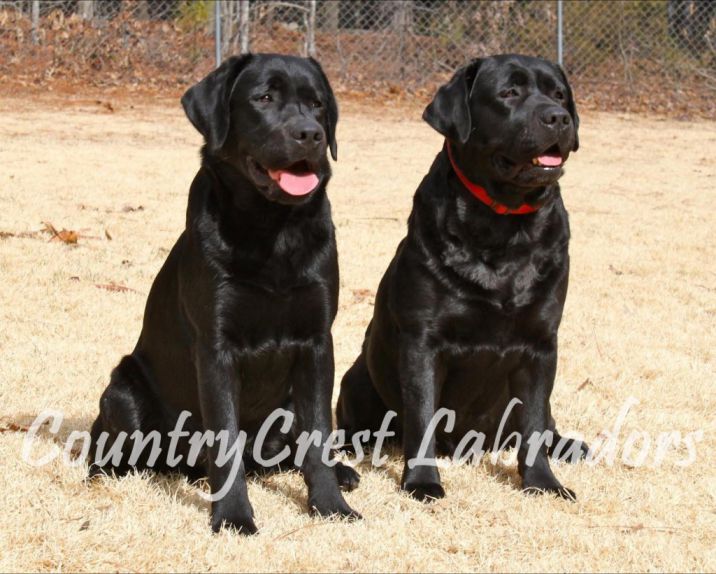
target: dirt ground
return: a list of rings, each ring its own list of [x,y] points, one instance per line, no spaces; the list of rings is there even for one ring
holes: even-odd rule
[[[441,470],[448,497],[426,506],[397,491],[402,461],[394,456],[383,469],[361,465],[362,483],[347,499],[366,519],[353,524],[310,518],[306,512],[306,490],[299,475],[285,474],[250,481],[249,491],[261,533],[249,539],[225,532],[210,534],[208,504],[197,495],[198,488],[182,479],[135,475],[87,486],[84,467],[70,467],[59,459],[37,469],[20,459],[27,426],[43,408],[62,411],[66,417],[56,438],[45,426],[32,450],[36,458],[64,441],[72,430],[88,430],[112,366],[135,345],[150,284],[184,224],[187,190],[198,165],[199,138],[175,101],[141,105],[78,99],[69,104],[40,99],[0,99],[0,509],[0,571],[302,570],[394,571],[541,570],[716,571],[715,343],[716,295],[714,185],[716,178],[716,123],[691,123],[592,113],[582,115],[581,148],[569,161],[562,188],[572,227],[570,290],[560,335],[560,360],[552,407],[562,433],[580,432],[594,445],[613,427],[626,400],[635,398],[618,438],[615,460],[591,465],[557,465],[555,474],[578,494],[578,503],[522,495],[514,463],[449,465]],[[442,143],[413,107],[376,112],[345,104],[338,130],[339,157],[329,189],[338,236],[341,270],[341,304],[335,327],[337,382],[357,354],[379,280],[405,230],[413,192]],[[703,439],[671,448],[657,465],[656,443],[660,433],[677,431],[684,435],[701,430]],[[51,240],[43,222],[80,234],[76,246]],[[642,433],[631,447],[626,441],[632,430]]]

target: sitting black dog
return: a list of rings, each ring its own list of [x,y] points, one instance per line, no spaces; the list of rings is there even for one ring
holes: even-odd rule
[[[319,64],[311,59],[258,54],[231,58],[184,94],[181,102],[190,121],[205,138],[201,165],[189,192],[186,226],[156,278],[147,301],[142,332],[133,352],[121,360],[100,400],[100,413],[92,428],[92,474],[108,471],[121,474],[133,468],[178,469],[194,476],[208,473],[212,494],[230,482],[228,494],[212,503],[212,527],[215,531],[228,524],[250,534],[256,531],[245,479],[246,466],[253,460],[250,447],[233,481],[230,464],[218,464],[221,442],[208,442],[194,465],[186,463],[192,444],[183,436],[174,449],[183,457],[179,464],[168,457],[169,435],[183,411],[190,413],[187,430],[223,433],[230,447],[244,430],[250,445],[268,415],[280,407],[295,414],[296,422],[287,434],[272,430],[262,447],[263,459],[295,446],[298,433],[317,431],[326,442],[331,432],[331,402],[334,368],[331,328],[337,309],[339,283],[335,235],[325,188],[331,173],[326,151],[336,158],[335,134],[338,111],[333,92]],[[359,479],[354,471],[341,465],[333,468],[322,458],[321,440],[311,443],[300,466],[308,486],[310,509],[321,515],[360,516],[346,504],[338,486],[354,487]],[[101,436],[108,445],[122,433],[139,432],[144,434],[160,434],[162,455],[151,462],[145,453],[131,465],[128,445],[117,458],[103,461],[96,449]]]
[[[541,59],[512,54],[474,60],[440,88],[422,118],[447,139],[415,194],[406,238],[402,241],[378,288],[373,319],[367,330],[361,354],[343,378],[337,411],[338,425],[350,437],[363,430],[377,430],[388,409],[398,412],[396,432],[401,439],[406,460],[401,487],[420,500],[445,496],[435,465],[407,463],[418,455],[425,436],[423,459],[433,460],[437,453],[453,454],[463,436],[482,433],[488,445],[492,444],[511,399],[522,401],[511,412],[503,432],[522,435],[517,457],[524,488],[574,498],[574,493],[560,484],[549,467],[547,455],[566,451],[575,460],[588,452],[584,444],[559,437],[549,408],[557,361],[557,334],[567,290],[569,225],[558,184],[564,162],[578,147],[578,119],[570,86],[561,68]],[[454,432],[426,432],[439,407],[455,411]],[[531,463],[527,438],[551,430],[552,440],[537,444]]]

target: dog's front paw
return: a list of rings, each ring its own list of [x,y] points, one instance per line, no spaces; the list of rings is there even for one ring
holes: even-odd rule
[[[409,493],[414,499],[424,502],[430,502],[444,497],[445,493],[444,489],[439,482],[406,482],[401,487],[401,489]]]
[[[349,506],[341,496],[333,500],[327,500],[316,497],[309,499],[308,503],[311,514],[326,517],[335,517],[344,518],[350,521],[362,519],[362,515]]]
[[[253,520],[253,518],[244,516],[238,517],[229,517],[214,515],[213,514],[211,524],[212,530],[216,533],[220,531],[223,528],[235,528],[239,534],[246,535],[254,535],[258,530]]]
[[[246,535],[254,535],[258,530],[253,519],[253,511],[251,507],[245,508],[226,506],[215,503],[212,510],[211,523],[211,527],[214,532],[218,532],[223,528],[233,528],[237,530],[239,534]]]
[[[424,502],[429,502],[445,497],[445,491],[441,485],[440,476],[437,467],[433,466],[416,466],[413,468],[406,464],[403,471],[403,476],[401,482],[401,489],[409,494],[417,500]]]
[[[552,494],[569,501],[576,502],[576,493],[570,489],[565,487],[554,478],[544,477],[535,477],[537,478],[523,479],[522,490],[527,494],[537,495],[546,494]]]
[[[335,471],[339,486],[343,491],[352,491],[357,487],[360,481],[360,474],[352,468],[340,462],[338,462],[335,467]]]

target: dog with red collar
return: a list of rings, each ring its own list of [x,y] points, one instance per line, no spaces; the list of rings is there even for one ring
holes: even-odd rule
[[[499,436],[513,436],[523,490],[575,498],[574,492],[560,484],[549,466],[549,456],[577,460],[589,452],[584,442],[560,437],[549,404],[557,366],[557,336],[567,291],[569,268],[569,225],[558,182],[570,154],[578,149],[578,119],[572,91],[562,68],[543,59],[516,55],[502,55],[471,61],[440,88],[422,116],[426,122],[445,137],[445,143],[416,192],[406,238],[400,244],[377,290],[373,319],[367,329],[361,353],[342,381],[337,410],[337,423],[349,439],[364,430],[375,431],[389,411],[396,411],[394,430],[401,442],[406,462],[400,487],[422,501],[445,496],[434,457],[465,450],[466,440],[479,435],[488,446]],[[442,408],[453,414],[448,425],[434,427],[435,415]]]

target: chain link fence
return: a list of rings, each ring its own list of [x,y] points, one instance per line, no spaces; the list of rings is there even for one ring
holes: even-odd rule
[[[579,98],[596,106],[614,109],[644,108],[667,112],[713,114],[716,91],[716,0],[616,0],[612,2],[539,0],[476,1],[472,0],[75,0],[0,0],[0,80],[6,84],[34,85],[55,82],[101,86],[185,87],[213,68],[218,58],[250,50],[317,56],[336,86],[361,91],[382,91],[423,94],[472,57],[502,52],[520,52],[562,61],[578,88]]]

